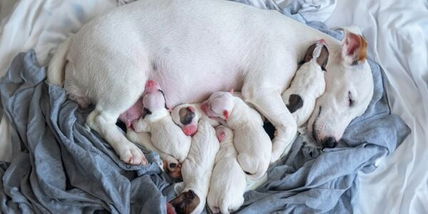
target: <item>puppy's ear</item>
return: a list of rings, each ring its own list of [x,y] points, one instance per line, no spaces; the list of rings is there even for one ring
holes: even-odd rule
[[[345,64],[350,65],[357,65],[363,63],[364,63],[367,58],[367,46],[368,46],[367,42],[361,35],[345,30],[345,38],[343,42],[342,51],[342,57],[344,61]]]

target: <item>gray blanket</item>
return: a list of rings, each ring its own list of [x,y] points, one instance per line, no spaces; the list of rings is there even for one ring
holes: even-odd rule
[[[0,81],[1,104],[14,130],[12,134],[13,150],[13,160],[9,163],[0,163],[0,213],[92,213],[98,211],[106,211],[114,213],[166,213],[166,202],[175,196],[170,182],[154,162],[148,166],[130,166],[120,161],[110,146],[95,132],[87,130],[84,123],[88,111],[79,110],[75,103],[67,99],[63,89],[45,83],[46,70],[38,65],[34,51],[18,54],[12,63],[6,75]],[[383,86],[382,72],[379,66],[370,61],[373,72],[375,90],[372,102],[364,115],[352,121],[345,133],[343,140],[338,148],[321,150],[311,146],[298,137],[290,152],[280,163],[270,168],[267,182],[256,190],[247,192],[245,196],[246,201],[239,213],[270,213],[275,211],[289,213],[348,213],[352,212],[352,205],[358,202],[354,192],[358,191],[357,175],[359,171],[367,173],[375,169],[374,163],[376,159],[394,151],[410,131],[400,118],[391,114]],[[329,31],[321,23],[309,23],[310,25],[339,38],[343,35],[339,32]],[[159,160],[158,154],[146,152],[146,156],[153,162]],[[285,9],[282,13],[291,16],[289,12]],[[294,18],[304,22],[297,14]]]

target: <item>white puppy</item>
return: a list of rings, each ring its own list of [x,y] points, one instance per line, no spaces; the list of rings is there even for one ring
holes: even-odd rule
[[[288,109],[296,120],[297,125],[300,127],[306,123],[315,107],[316,99],[324,93],[325,87],[325,82],[324,77],[325,67],[327,64],[329,54],[324,40],[318,40],[317,42],[309,47],[304,58],[303,64],[301,66],[297,71],[288,89],[283,92],[282,98]]]
[[[237,160],[242,168],[250,177],[255,179],[259,178],[265,174],[271,161],[272,147],[272,143],[268,135],[263,128],[263,121],[259,113],[247,105],[242,99],[235,97],[230,92],[215,92],[201,105],[201,109],[211,118],[216,118],[223,121],[233,130],[234,136],[234,144],[238,154]]]
[[[198,121],[203,118],[203,119],[208,121],[213,127],[220,125],[218,121],[211,119],[201,110],[201,105],[199,104],[180,104],[173,108],[171,115],[173,120],[177,125],[181,127],[185,135],[192,136],[197,132],[198,128]]]
[[[207,199],[208,205],[213,213],[219,213],[226,214],[237,210],[244,202],[244,195],[246,187],[246,178],[245,174],[237,161],[237,153],[233,144],[233,133],[231,129],[224,126],[218,126],[216,129],[216,133],[220,143],[220,149],[216,156],[214,169],[211,176],[210,187]]]
[[[156,147],[159,151],[169,155],[181,162],[186,158],[190,148],[191,138],[185,135],[177,125],[173,121],[169,112],[165,106],[165,99],[159,85],[156,81],[148,80],[146,85],[143,99],[143,103],[146,114],[145,116],[132,124],[133,128],[136,132],[150,132],[151,136],[151,141],[154,147]]]
[[[171,201],[170,202],[174,207],[177,213],[201,213],[206,203],[206,199],[208,192],[210,179],[215,160],[215,156],[219,149],[219,143],[214,129],[208,121],[202,118],[199,122],[198,126],[198,130],[192,138],[192,142],[189,153],[182,165],[182,169],[183,183],[179,184],[179,189],[182,189],[181,194]]]

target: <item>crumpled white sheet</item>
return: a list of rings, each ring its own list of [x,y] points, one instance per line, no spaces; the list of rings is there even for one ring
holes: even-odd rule
[[[428,84],[428,4],[426,0],[403,1],[398,0],[386,1],[358,0],[338,1],[336,9],[330,18],[326,22],[329,26],[358,25],[369,43],[369,57],[379,63],[383,68],[389,83],[387,90],[392,112],[399,115],[407,124],[411,128],[412,132],[398,149],[390,156],[379,162],[379,167],[372,173],[367,175],[362,173],[359,177],[360,184],[359,203],[355,205],[355,213],[428,213]]]
[[[428,213],[428,204],[426,200],[428,196],[428,168],[426,164],[428,160],[428,61],[427,57],[428,49],[428,14],[427,3],[423,0],[416,0],[411,2],[395,0],[388,1],[352,0],[339,1],[333,0],[276,0],[280,7],[291,2],[302,10],[300,14],[310,21],[326,21],[329,26],[359,25],[363,33],[369,42],[369,56],[382,66],[390,83],[387,89],[389,95],[391,108],[394,113],[400,115],[412,129],[412,133],[394,153],[379,164],[379,168],[371,174],[360,174],[359,204],[354,204],[355,213]],[[4,74],[12,58],[19,52],[34,48],[41,63],[46,64],[47,60],[54,49],[68,34],[74,32],[92,17],[131,0],[70,0],[66,1],[54,0],[19,0],[10,16],[4,13],[11,6],[10,2],[0,1],[0,8],[3,27],[0,30],[0,77]],[[0,128],[0,160],[4,160],[8,153],[2,146],[7,142],[7,131],[3,121]],[[255,5],[269,0],[250,0]]]
[[[330,17],[334,10],[336,6],[336,0],[281,0],[277,1],[278,5],[282,8],[290,4],[292,6],[291,8],[291,12],[293,13],[298,11],[299,14],[303,16],[306,20],[307,21],[319,21],[324,22]]]

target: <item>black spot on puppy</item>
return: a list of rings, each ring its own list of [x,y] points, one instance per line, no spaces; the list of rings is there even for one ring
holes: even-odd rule
[[[199,205],[200,201],[199,197],[191,190],[189,190],[187,191],[182,193],[170,202],[175,209],[176,213],[179,214],[183,213],[184,214],[188,214],[190,213]]]
[[[195,116],[195,113],[188,108],[183,108],[179,110],[179,113],[180,121],[183,125],[187,125],[190,124]]]
[[[295,94],[291,94],[289,98],[288,104],[286,106],[290,112],[291,113],[295,112],[297,110],[303,106],[303,101],[301,97],[299,95]]]

